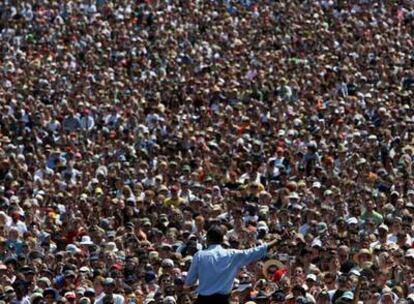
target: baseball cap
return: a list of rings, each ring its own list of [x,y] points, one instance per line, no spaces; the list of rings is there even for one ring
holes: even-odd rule
[[[79,304],[89,304],[91,303],[90,299],[86,297],[82,297],[79,301]]]
[[[87,296],[94,296],[95,294],[95,289],[93,288],[87,288],[85,291],[84,295]]]
[[[150,283],[152,281],[156,279],[156,275],[153,271],[150,271],[146,272],[144,276],[144,280],[146,283]]]
[[[352,217],[348,219],[347,218],[346,223],[349,225],[354,224],[358,224],[358,222],[357,218],[353,217]]]
[[[389,230],[388,226],[384,224],[382,224],[378,227],[378,231],[380,229],[384,230],[388,232]]]
[[[172,259],[167,259],[169,258],[165,259],[164,259],[161,264],[162,267],[174,267],[174,263]]]
[[[174,297],[172,296],[168,296],[164,298],[163,303],[166,304],[176,304],[176,301]]]
[[[408,249],[405,255],[405,257],[410,258],[414,258],[414,249]]]
[[[354,296],[353,292],[349,291],[345,291],[340,298],[342,300],[353,300]]]
[[[311,281],[316,282],[317,280],[317,276],[314,274],[308,274],[306,277],[307,282],[308,280]]]
[[[326,223],[324,222],[320,222],[319,224],[318,222],[317,228],[317,232],[318,234],[322,234],[326,232],[328,228]]]
[[[272,295],[272,301],[279,302],[284,302],[286,299],[286,295],[282,290],[279,290],[275,291]]]

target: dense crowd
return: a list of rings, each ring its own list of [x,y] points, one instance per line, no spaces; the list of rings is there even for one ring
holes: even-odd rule
[[[277,238],[280,244],[263,260],[241,269],[234,283],[231,303],[414,303],[414,183],[413,172],[414,148],[414,1],[408,0],[89,0],[5,0],[0,2],[0,303],[88,303],[191,304],[198,288],[186,286],[186,276],[194,254],[204,248],[207,228],[219,224],[227,232],[223,247],[243,249]]]

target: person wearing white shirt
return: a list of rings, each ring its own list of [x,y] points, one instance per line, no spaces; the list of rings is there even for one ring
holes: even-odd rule
[[[103,304],[105,303],[105,299],[109,298],[113,298],[111,303],[116,304],[123,304],[125,303],[125,299],[122,295],[113,293],[114,288],[115,286],[115,282],[113,278],[106,278],[103,282],[104,292],[99,295],[96,299],[95,304]]]
[[[34,176],[34,181],[39,180],[43,180],[45,176],[53,176],[54,172],[53,170],[47,167],[45,163],[41,165],[43,166],[42,167],[36,170]]]
[[[370,248],[374,249],[375,248],[378,246],[382,246],[390,243],[388,239],[388,230],[389,232],[388,226],[384,225],[386,224],[382,224],[377,228],[378,234],[378,236],[376,241],[371,243],[370,246]]]
[[[12,228],[16,228],[21,236],[28,231],[27,228],[26,224],[24,222],[20,221],[20,214],[16,211],[12,213],[11,217],[11,221],[8,223],[7,223],[5,227],[6,231],[10,231]]]
[[[115,111],[117,110],[112,110],[112,112],[105,117],[105,124],[111,126],[109,127],[114,127],[117,123],[120,117],[120,115]]]

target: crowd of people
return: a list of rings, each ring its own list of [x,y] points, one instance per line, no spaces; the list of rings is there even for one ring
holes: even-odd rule
[[[206,231],[214,224],[225,230],[224,248],[245,249],[278,238],[278,244],[264,259],[241,268],[233,285],[231,303],[414,303],[414,183],[413,172],[414,148],[414,2],[410,0],[14,0],[0,1],[0,303],[40,303],[191,304],[196,297],[197,287],[184,284],[194,255],[206,247]]]

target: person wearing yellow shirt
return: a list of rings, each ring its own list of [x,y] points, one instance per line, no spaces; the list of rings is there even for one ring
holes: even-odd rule
[[[184,204],[184,199],[178,196],[178,187],[174,186],[172,186],[170,190],[171,196],[166,199],[165,198],[164,204],[169,207],[173,206],[176,207],[180,206],[183,202]]]

